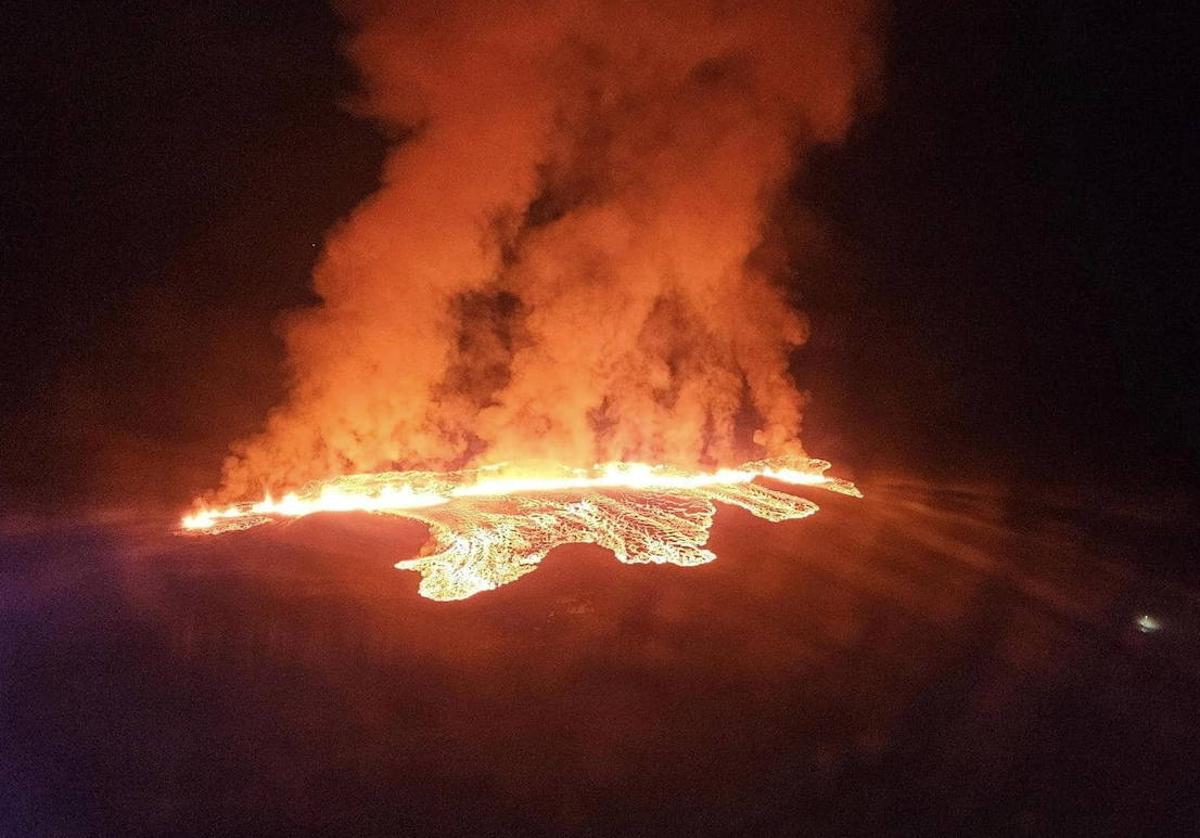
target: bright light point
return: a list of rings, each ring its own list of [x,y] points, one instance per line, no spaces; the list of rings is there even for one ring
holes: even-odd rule
[[[1136,620],[1136,624],[1142,633],[1150,633],[1159,631],[1162,627],[1162,622],[1157,618],[1149,614],[1141,614]]]

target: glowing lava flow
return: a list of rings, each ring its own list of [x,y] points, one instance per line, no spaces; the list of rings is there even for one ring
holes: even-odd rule
[[[734,469],[695,473],[644,464],[610,463],[590,470],[540,469],[536,475],[503,466],[447,473],[409,471],[351,475],[315,482],[277,501],[272,498],[215,509],[203,508],[182,519],[184,531],[216,533],[245,529],[274,521],[322,512],[368,511],[410,518],[429,525],[431,537],[420,557],[397,563],[396,567],[421,573],[420,594],[434,600],[456,600],[506,584],[533,570],[554,546],[590,542],[611,550],[624,563],[668,563],[687,566],[709,562],[716,556],[705,548],[717,502],[741,507],[757,516],[773,522],[806,517],[819,509],[813,502],[753,483],[760,476],[795,486],[816,486],[860,498],[860,492],[849,482],[826,476],[828,462],[793,458],[755,461]]]

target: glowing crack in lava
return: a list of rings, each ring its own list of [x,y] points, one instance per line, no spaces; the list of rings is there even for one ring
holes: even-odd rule
[[[808,517],[819,509],[812,501],[753,483],[759,477],[794,486],[814,486],[861,498],[852,483],[824,475],[830,464],[820,460],[781,458],[749,462],[738,468],[696,473],[645,464],[613,463],[582,470],[540,468],[534,472],[499,466],[445,473],[415,471],[349,475],[315,482],[277,501],[268,496],[259,502],[200,509],[182,520],[183,531],[217,534],[321,512],[367,511],[404,517],[426,523],[431,537],[419,557],[398,562],[395,567],[421,573],[420,594],[434,600],[459,600],[510,582],[533,570],[555,546],[590,542],[608,549],[623,563],[669,563],[686,567],[712,561],[716,556],[705,547],[716,509],[714,502],[737,506],[771,522]]]

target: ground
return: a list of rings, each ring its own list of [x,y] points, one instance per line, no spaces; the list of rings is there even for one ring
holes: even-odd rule
[[[1194,768],[1200,752],[1200,598],[1188,581],[1166,575],[1196,542],[1191,504],[1171,495],[1131,501],[1114,492],[940,484],[896,475],[863,481],[864,500],[810,493],[823,509],[813,518],[774,525],[722,507],[710,543],[719,559],[698,568],[623,566],[595,546],[559,549],[518,582],[456,604],[418,598],[417,576],[391,567],[420,548],[425,532],[415,523],[370,516],[326,516],[217,537],[173,536],[168,517],[121,516],[60,521],[6,519],[0,529],[0,714],[0,835],[303,833],[432,834],[1166,834],[1196,823]]]

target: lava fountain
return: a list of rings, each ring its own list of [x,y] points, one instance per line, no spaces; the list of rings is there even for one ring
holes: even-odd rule
[[[516,580],[534,569],[553,548],[566,544],[593,543],[612,551],[620,562],[691,566],[711,562],[716,555],[704,548],[718,503],[737,506],[772,522],[808,517],[819,509],[814,502],[752,482],[763,477],[791,486],[815,486],[853,496],[862,496],[850,482],[825,475],[829,463],[800,457],[749,462],[738,468],[699,473],[646,464],[610,463],[589,469],[540,469],[534,472],[501,466],[445,473],[413,471],[348,475],[312,483],[277,500],[271,498],[219,508],[201,508],[183,518],[182,531],[213,534],[244,529],[319,512],[369,512],[401,516],[429,525],[431,536],[420,557],[399,561],[395,567],[421,573],[420,595],[436,600],[459,600]]]

